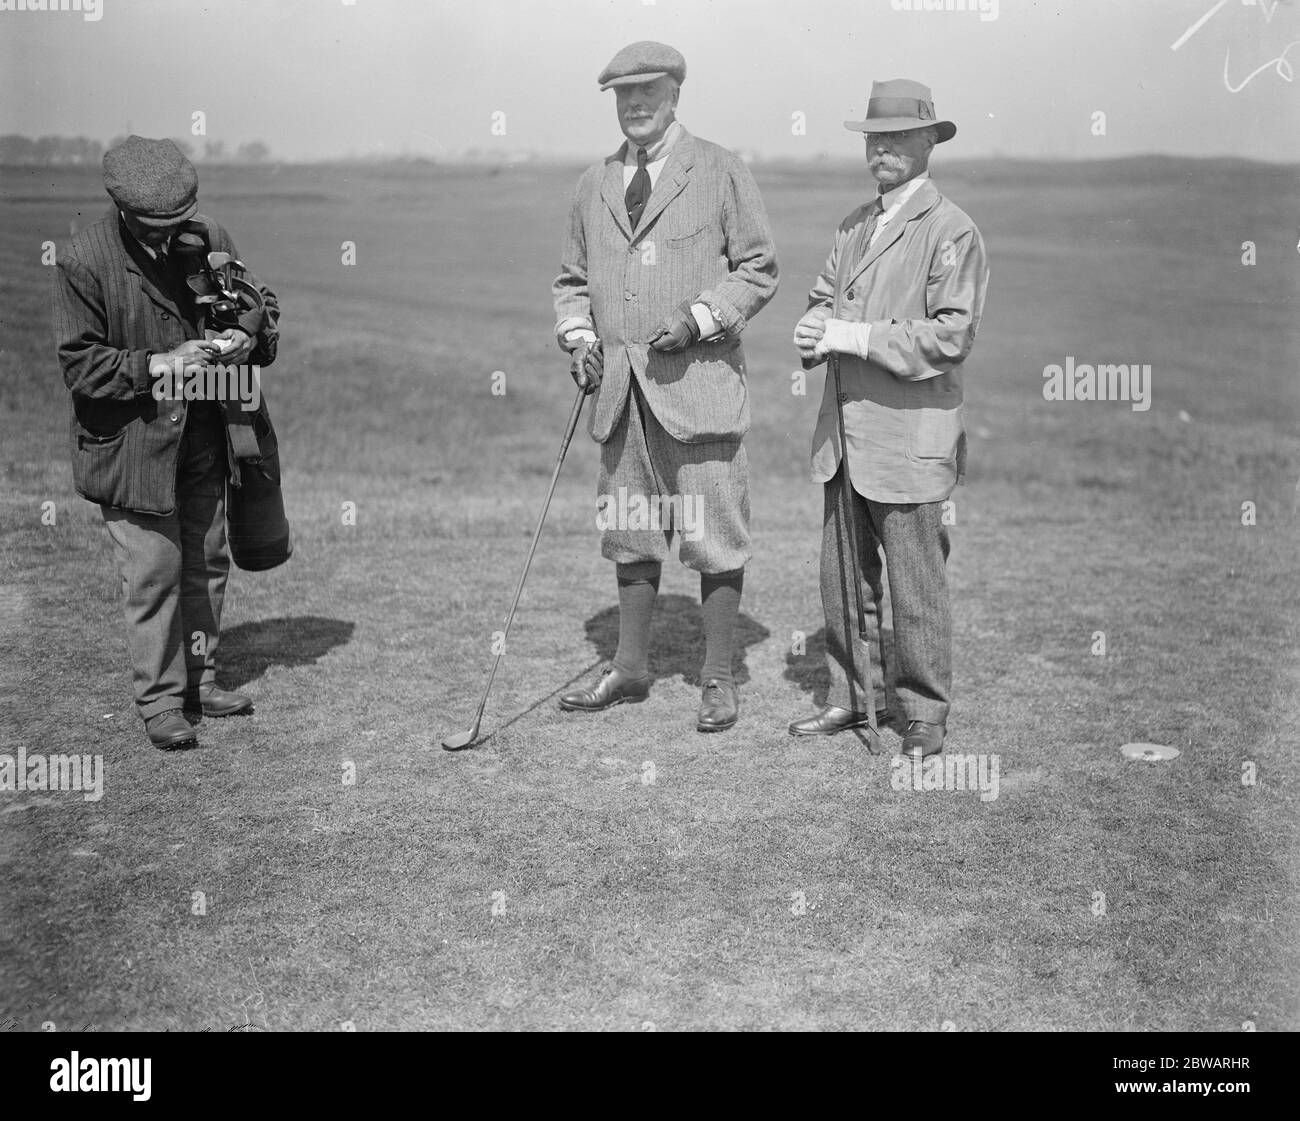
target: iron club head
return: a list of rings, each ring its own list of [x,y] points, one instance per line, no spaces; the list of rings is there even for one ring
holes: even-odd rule
[[[220,288],[224,293],[233,298],[234,288],[232,274],[232,267],[234,260],[230,254],[225,252],[214,251],[207,254],[206,261],[208,273],[214,285]]]
[[[444,738],[442,742],[443,749],[449,751],[456,751],[463,750],[471,746],[477,740],[479,731],[479,720],[466,732]]]

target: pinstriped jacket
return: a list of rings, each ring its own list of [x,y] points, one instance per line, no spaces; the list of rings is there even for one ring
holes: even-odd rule
[[[97,503],[149,514],[168,514],[175,509],[176,460],[189,402],[154,398],[148,367],[149,354],[168,351],[189,338],[201,337],[186,321],[179,306],[156,281],[151,261],[124,227],[114,207],[104,217],[81,231],[58,253],[54,284],[54,331],[59,363],[71,397],[71,449],[74,483],[79,494]],[[278,303],[272,291],[259,285],[266,302],[265,321],[248,364],[267,366],[274,360],[278,342]],[[208,228],[211,249],[238,256],[230,236],[217,222],[199,215]],[[252,421],[265,455],[275,448],[264,399]]]
[[[623,173],[626,145],[582,174],[574,197],[560,273],[553,286],[557,325],[572,316],[588,320],[604,344],[605,373],[588,420],[590,434],[600,443],[610,438],[635,378],[651,410],[669,434],[684,443],[739,438],[749,429],[750,417],[741,334],[749,320],[773,297],[777,287],[777,263],[771,233],[758,189],[744,163],[731,152],[682,130],[670,152],[634,234],[627,219]],[[687,300],[708,303],[725,333],[718,342],[701,342],[676,355],[653,351],[646,342],[671,311]]]

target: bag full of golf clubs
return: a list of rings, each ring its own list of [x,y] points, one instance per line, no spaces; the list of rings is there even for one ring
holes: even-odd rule
[[[226,498],[227,537],[232,561],[246,571],[263,571],[287,562],[293,551],[291,529],[284,509],[277,437],[264,403],[251,413],[233,403],[222,401],[232,467]],[[263,295],[244,264],[228,253],[211,251],[207,225],[195,219],[184,224],[176,239],[176,248],[187,261],[187,283],[204,315],[205,338],[212,339],[235,327],[254,337],[261,328],[265,312]]]

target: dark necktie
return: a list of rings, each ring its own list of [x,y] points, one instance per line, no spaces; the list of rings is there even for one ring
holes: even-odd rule
[[[883,195],[878,195],[875,201],[872,214],[869,220],[869,226],[867,235],[868,241],[873,237],[883,215],[885,207]]]
[[[637,154],[637,169],[630,182],[625,194],[625,201],[632,231],[636,230],[651,191],[650,177],[647,168],[647,152],[645,148],[639,148]]]
[[[174,285],[178,278],[176,273],[180,261],[169,252],[170,244],[164,243],[154,249],[154,260],[159,271],[167,280],[170,285]]]
[[[177,268],[179,262],[177,258],[168,252],[169,247],[165,244],[153,248],[153,263],[156,270],[165,281],[167,287],[175,285]]]
[[[861,238],[855,257],[855,264],[860,263],[870,251],[871,242],[884,211],[883,196],[878,195],[871,207],[867,219],[862,228]]]

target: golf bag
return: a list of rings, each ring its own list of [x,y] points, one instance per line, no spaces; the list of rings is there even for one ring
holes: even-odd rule
[[[247,412],[231,402],[222,401],[231,465],[225,503],[228,545],[232,561],[243,570],[263,571],[287,562],[293,551],[291,531],[284,508],[278,450],[278,442],[265,403],[255,412]],[[206,224],[193,220],[185,223],[175,239],[175,248],[186,262],[187,284],[195,294],[196,304],[204,309],[205,338],[212,339],[228,329],[239,328],[253,335],[260,327],[263,310],[262,294],[241,263],[223,253],[212,253]]]

